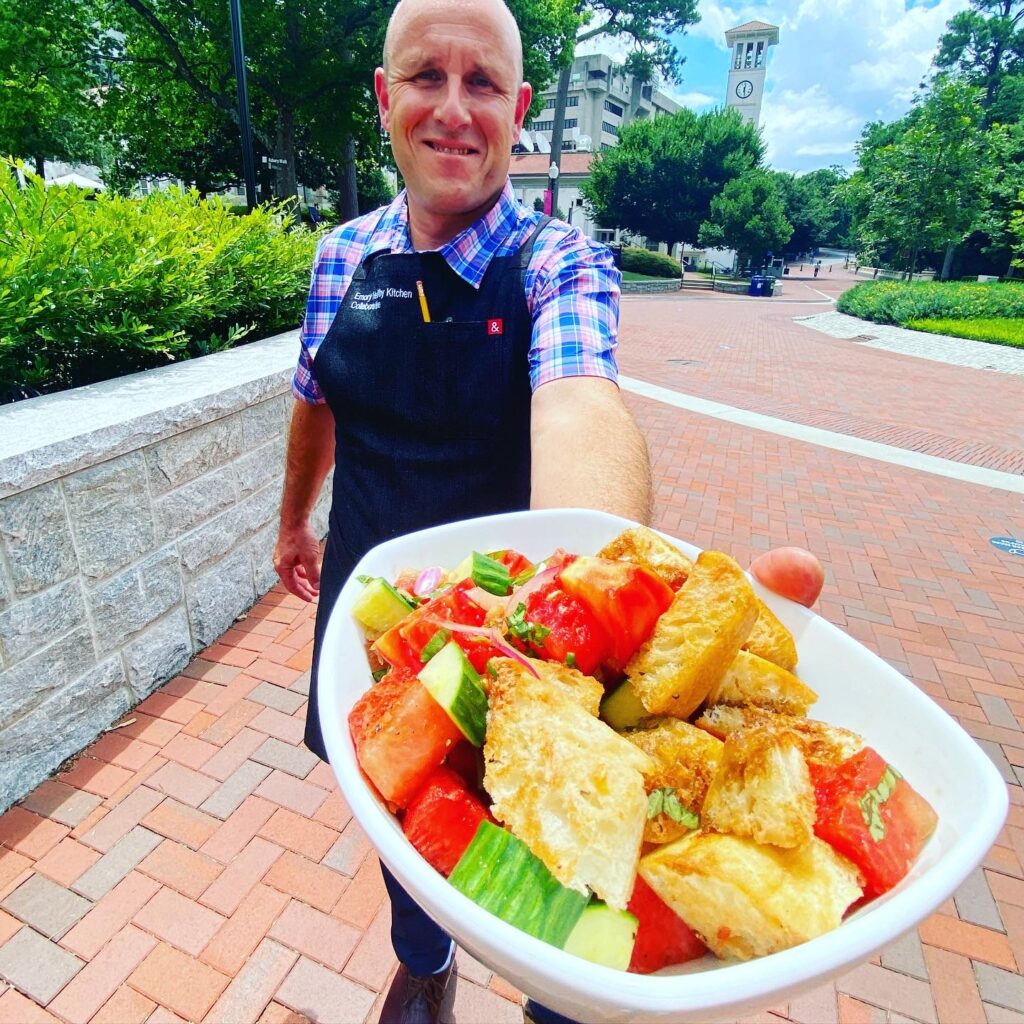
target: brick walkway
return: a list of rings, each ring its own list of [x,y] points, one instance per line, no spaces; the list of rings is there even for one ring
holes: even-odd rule
[[[392,970],[388,911],[374,857],[336,789],[330,771],[301,748],[313,611],[284,593],[272,592],[200,658],[0,821],[0,977],[0,1022],[373,1021]],[[1024,1023],[1024,561],[990,546],[989,536],[1024,533],[1024,502],[1016,495],[841,453],[628,396],[650,443],[658,485],[655,525],[705,546],[725,547],[743,562],[775,543],[799,543],[816,550],[828,568],[820,611],[907,674],[979,740],[1010,784],[1010,819],[981,869],[920,929],[837,982],[758,1015],[757,1021]],[[794,323],[846,284],[837,272],[815,280],[788,280],[783,302],[697,295],[625,300],[621,365],[633,377],[733,405],[911,448],[926,434],[933,454],[1008,469],[1024,448],[1024,383],[1000,374],[947,366],[824,337]],[[518,992],[460,953],[460,981],[450,1017],[459,1024],[519,1024]]]

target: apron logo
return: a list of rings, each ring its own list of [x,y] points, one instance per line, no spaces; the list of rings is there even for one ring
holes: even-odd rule
[[[503,335],[503,319],[499,318],[492,318],[487,321],[487,331],[488,335]]]

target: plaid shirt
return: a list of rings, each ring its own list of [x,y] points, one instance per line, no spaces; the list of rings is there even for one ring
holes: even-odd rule
[[[525,278],[525,293],[533,324],[529,364],[532,389],[554,379],[576,376],[592,376],[617,380],[617,367],[614,355],[617,335],[620,275],[607,248],[586,238],[579,230],[554,219],[538,234]],[[403,190],[388,207],[366,214],[331,231],[320,240],[315,258],[307,307],[300,337],[301,350],[292,388],[296,398],[316,405],[325,401],[313,374],[313,359],[343,300],[355,271],[366,255],[382,250],[401,253],[414,252],[409,235],[406,196]],[[482,218],[438,250],[452,270],[477,289],[492,258],[517,252],[541,217],[518,202],[508,179],[498,201]]]

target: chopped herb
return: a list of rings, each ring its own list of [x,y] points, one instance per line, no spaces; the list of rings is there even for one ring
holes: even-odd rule
[[[882,777],[878,784],[872,789],[867,791],[858,801],[864,821],[867,825],[872,839],[877,842],[881,842],[886,836],[886,825],[880,814],[881,807],[892,794],[898,781],[902,777],[898,771],[891,766],[887,765]]]
[[[565,663],[568,667],[573,668],[577,668],[577,661],[576,656],[574,652],[568,652]]]
[[[650,820],[663,813],[677,823],[691,829],[699,828],[699,817],[692,811],[683,807],[679,800],[675,789],[671,787],[663,787],[652,791],[649,797],[646,819]]]
[[[526,604],[520,602],[507,620],[508,632],[524,643],[531,643],[537,646],[544,646],[544,642],[551,630],[539,624],[530,622],[525,619]]]
[[[390,670],[390,666],[385,666],[372,672],[372,675],[374,682],[379,682]]]
[[[373,581],[374,577],[362,574],[357,576],[357,580],[364,585],[367,585]]]
[[[497,678],[498,674],[496,669],[493,664],[493,659],[489,659],[486,664],[486,669],[489,675],[493,678]]]
[[[420,657],[421,662],[426,663],[445,646],[451,636],[450,632],[444,629],[438,629],[423,648]]]
[[[475,584],[482,589],[498,596],[506,596],[511,590],[511,578],[507,567],[484,554],[474,551],[472,555],[472,565],[471,576]]]

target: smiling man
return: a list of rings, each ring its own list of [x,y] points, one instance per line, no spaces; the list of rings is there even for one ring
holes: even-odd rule
[[[562,222],[544,218],[517,202],[507,174],[533,90],[522,79],[522,49],[517,25],[502,0],[402,0],[391,19],[375,84],[379,113],[407,188],[387,207],[356,219],[325,236],[318,248],[293,389],[295,397],[275,564],[287,589],[307,601],[320,595],[305,742],[325,759],[314,683],[323,629],[339,590],[362,553],[389,537],[458,519],[528,508],[580,506],[611,511],[643,522],[649,514],[650,472],[644,441],[618,394],[615,355],[620,280],[608,250]],[[401,964],[381,1021],[434,1022],[452,971],[454,944],[384,871],[393,906],[393,941]],[[322,569],[309,514],[331,465],[336,465],[329,534]],[[531,1011],[539,1021],[560,1019],[539,1006]]]

